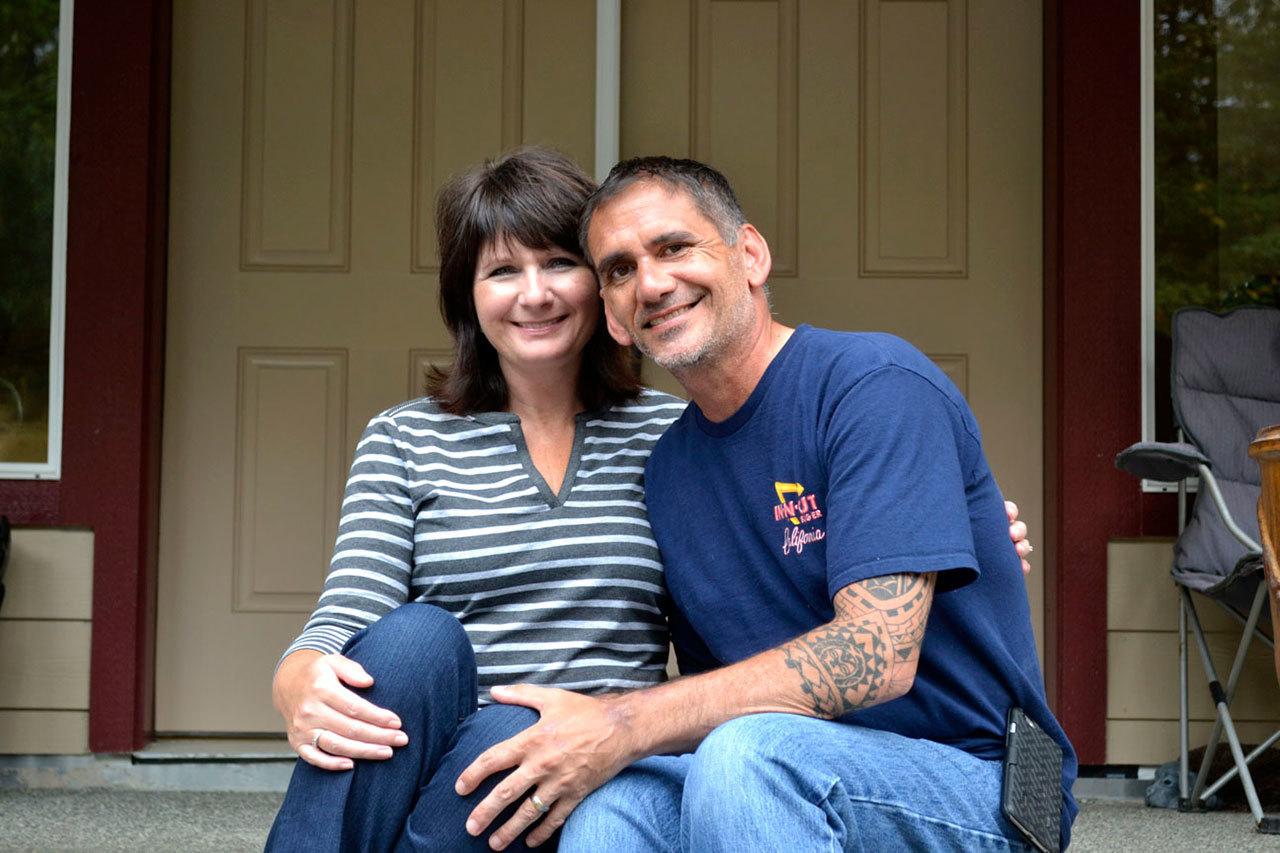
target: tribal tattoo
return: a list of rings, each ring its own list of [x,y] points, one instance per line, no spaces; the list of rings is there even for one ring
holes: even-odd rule
[[[932,574],[901,574],[875,578],[850,585],[839,591],[834,599],[835,619],[781,647],[787,666],[798,673],[803,691],[817,716],[832,718],[903,695],[911,685],[919,658],[936,575]]]

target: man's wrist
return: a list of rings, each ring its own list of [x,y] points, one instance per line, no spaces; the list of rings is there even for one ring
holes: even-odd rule
[[[614,694],[604,697],[605,711],[620,739],[622,754],[628,764],[632,763],[653,754],[651,739],[652,727],[643,724],[643,707],[642,694],[648,691],[640,690],[626,693]]]

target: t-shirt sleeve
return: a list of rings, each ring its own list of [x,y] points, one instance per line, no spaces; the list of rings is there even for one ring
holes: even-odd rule
[[[827,426],[824,444],[828,476],[826,544],[829,595],[833,597],[840,588],[868,578],[906,572],[938,572],[938,592],[965,585],[977,578],[978,571],[966,497],[966,458],[971,456],[973,437],[964,429],[954,403],[925,377],[901,367],[888,366],[868,374],[851,387],[837,405]]]

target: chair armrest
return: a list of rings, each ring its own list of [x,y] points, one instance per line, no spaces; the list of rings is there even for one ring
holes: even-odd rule
[[[1118,468],[1140,478],[1162,481],[1176,482],[1198,474],[1200,465],[1211,467],[1211,461],[1190,443],[1139,442],[1132,445],[1117,455],[1115,463]]]

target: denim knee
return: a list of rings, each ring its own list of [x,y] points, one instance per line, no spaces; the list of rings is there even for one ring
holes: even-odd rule
[[[385,701],[404,694],[416,697],[427,686],[451,687],[462,696],[470,695],[470,711],[474,709],[476,677],[476,666],[473,648],[460,622],[451,614],[437,606],[423,603],[409,603],[398,607],[352,637],[343,649],[343,654],[360,663],[374,679],[374,689]]]
[[[762,798],[801,794],[802,785],[792,772],[796,761],[803,761],[803,756],[798,754],[794,740],[788,736],[788,723],[795,719],[791,714],[751,714],[726,722],[711,732],[695,752],[684,789],[683,812],[696,823],[704,825],[722,820],[735,821],[741,816],[733,814],[736,808],[759,808]]]

